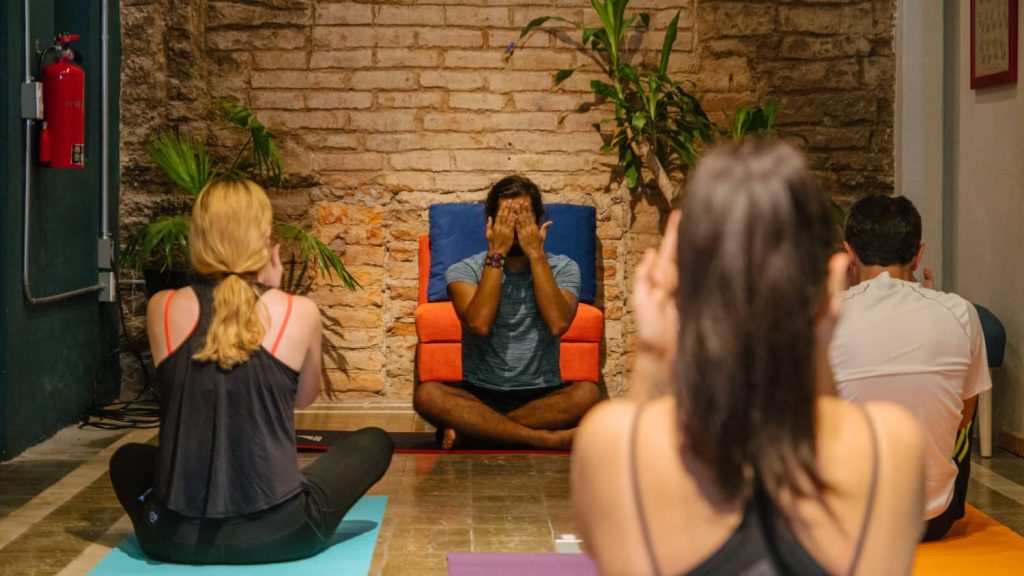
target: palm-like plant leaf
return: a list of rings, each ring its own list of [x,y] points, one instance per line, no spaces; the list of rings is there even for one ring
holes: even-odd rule
[[[667,74],[668,65],[672,48],[676,40],[678,31],[678,22],[680,15],[680,11],[677,11],[666,32],[660,57],[659,72],[663,76]]]
[[[734,117],[731,136],[734,141],[742,140],[747,134],[754,134],[760,136],[766,136],[772,133],[778,106],[777,102],[769,101],[762,107],[755,106],[742,108],[737,111]]]
[[[216,164],[202,143],[169,131],[160,132],[146,144],[153,159],[175,184],[193,196],[198,196],[210,180],[217,177],[248,178],[260,181],[266,186],[281,186],[284,176],[282,157],[273,133],[248,109],[236,102],[226,100],[221,107],[222,116],[230,123],[246,132],[245,142],[238,148],[229,164]],[[189,219],[187,215],[161,216],[128,237],[120,261],[123,268],[139,270],[155,260],[160,260],[164,269],[176,266],[187,266],[189,261],[188,235]],[[282,240],[295,250],[298,256],[299,278],[292,277],[288,286],[300,286],[309,266],[330,277],[335,273],[348,289],[353,290],[361,285],[347,270],[340,258],[318,239],[294,224],[277,222],[274,230]]]
[[[340,258],[324,243],[316,237],[294,224],[288,222],[278,221],[274,223],[274,230],[277,237],[288,246],[298,250],[302,261],[306,262],[313,261],[320,273],[330,278],[336,273],[340,281],[350,290],[354,290],[361,285],[347,270]],[[293,282],[299,283],[304,275],[304,270],[298,279],[294,279]]]
[[[189,262],[188,234],[190,219],[187,215],[162,216],[143,227],[128,237],[125,249],[121,255],[121,267],[128,269],[141,270],[147,262],[159,254],[163,270]]]
[[[248,132],[248,143],[251,147],[251,152],[248,159],[251,163],[246,171],[274,186],[281,186],[284,176],[282,159],[273,134],[249,109],[236,102],[228,100],[224,102],[222,107],[225,117],[233,124]],[[240,171],[239,163],[245,157],[240,153],[230,168],[231,171]]]
[[[557,71],[554,77],[554,87],[559,85],[573,75],[575,71],[574,69],[563,69],[558,71]]]
[[[170,131],[162,131],[147,142],[147,150],[153,159],[175,184],[193,196],[197,196],[211,179],[216,175],[217,170],[203,143]]]

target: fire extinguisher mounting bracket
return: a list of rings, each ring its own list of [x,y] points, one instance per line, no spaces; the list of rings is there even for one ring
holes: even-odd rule
[[[21,86],[21,106],[23,119],[40,120],[43,118],[43,91],[41,82],[33,81],[35,82],[24,82]]]

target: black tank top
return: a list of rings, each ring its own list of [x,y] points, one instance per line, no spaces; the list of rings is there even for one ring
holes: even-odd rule
[[[198,283],[192,286],[199,301],[199,319],[193,333],[161,363],[157,370],[161,412],[160,449],[156,472],[155,492],[167,508],[186,516],[200,518],[222,518],[260,511],[282,502],[302,491],[302,480],[297,463],[293,414],[299,374],[260,346],[244,363],[224,372],[215,362],[193,360],[192,356],[202,347],[213,313],[213,284]]]
[[[734,533],[710,556],[687,573],[690,576],[711,576],[737,574],[752,576],[798,575],[803,576],[827,576],[828,572],[804,549],[780,511],[776,508],[755,475],[753,496],[745,508],[741,523]],[[642,496],[639,487],[636,457],[637,430],[643,405],[635,412],[629,445],[634,502],[640,519],[641,530],[653,574],[661,575],[644,512]],[[855,574],[865,539],[875,496],[878,467],[878,444],[874,426],[869,414],[861,407],[869,426],[872,444],[872,476],[861,527],[847,574]]]

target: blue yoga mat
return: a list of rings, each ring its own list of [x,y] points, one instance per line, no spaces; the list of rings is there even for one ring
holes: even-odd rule
[[[373,553],[387,502],[387,496],[364,496],[353,507],[339,525],[334,538],[339,541],[313,557],[291,562],[253,565],[186,565],[165,563],[149,559],[139,547],[134,534],[127,537],[88,573],[93,576],[149,574],[160,576],[192,575],[196,574],[215,575],[280,576],[288,574],[319,575],[328,576],[368,574]]]

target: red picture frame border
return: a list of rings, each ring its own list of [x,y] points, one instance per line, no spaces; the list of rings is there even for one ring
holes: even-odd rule
[[[978,77],[976,73],[975,32],[976,0],[970,0],[970,80],[970,89],[975,89],[1006,84],[1016,84],[1018,75],[1018,0],[1007,0],[1009,4],[1009,71]]]

